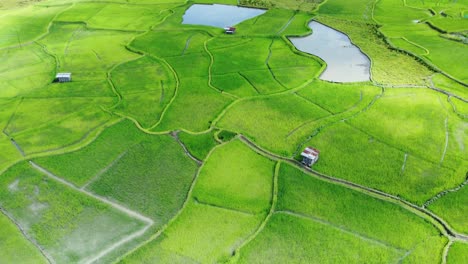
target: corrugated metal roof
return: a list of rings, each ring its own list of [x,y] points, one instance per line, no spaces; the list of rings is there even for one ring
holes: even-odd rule
[[[57,73],[56,76],[56,78],[68,78],[66,77],[70,78],[71,77],[71,73]]]
[[[320,152],[316,149],[311,147],[306,147],[304,151],[301,154],[301,156],[306,157],[312,159],[316,160],[314,159],[318,158]]]

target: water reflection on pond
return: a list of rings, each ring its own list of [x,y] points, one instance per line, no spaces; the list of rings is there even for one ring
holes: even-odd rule
[[[344,34],[331,28],[317,22],[313,21],[308,24],[314,33],[305,37],[295,37],[290,39],[294,46],[301,51],[318,56],[326,62],[327,67],[320,77],[320,79],[325,80],[339,82],[351,82],[366,81],[370,80],[370,59],[360,51],[356,46],[352,44],[349,38]]]
[[[183,17],[183,24],[187,24],[204,25],[218,27],[223,28],[226,26],[232,26],[238,24],[243,21],[257,16],[262,14],[266,12],[265,10],[226,5],[212,4],[214,5],[198,4],[194,4],[186,11]]]

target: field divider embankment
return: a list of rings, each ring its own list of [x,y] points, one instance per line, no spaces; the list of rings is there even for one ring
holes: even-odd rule
[[[462,114],[464,113],[459,112],[456,106],[451,99],[451,96],[448,96],[447,100],[451,106],[454,113],[455,112],[460,118],[465,119],[467,119],[468,117],[468,115],[466,114]]]
[[[198,169],[193,179],[189,189],[187,193],[186,198],[184,202],[181,207],[173,217],[154,234],[150,237],[135,247],[118,258],[114,263],[116,263],[135,252],[135,251],[161,236],[169,226],[177,220],[184,210],[192,200],[192,194],[200,174],[209,158],[216,149],[221,147],[230,142],[231,141],[227,141],[220,144],[211,149],[203,161],[201,165]]]
[[[466,185],[468,184],[468,174],[467,172],[467,176],[464,182],[454,188],[446,190],[443,191],[439,193],[425,202],[422,206],[424,208],[426,208],[439,199],[446,195],[450,193],[459,191],[461,189]]]
[[[235,100],[238,99],[239,99],[239,97],[235,95],[228,92],[226,92],[216,87],[212,84],[212,69],[214,62],[214,57],[212,53],[209,50],[207,46],[207,43],[214,38],[210,38],[204,42],[204,48],[205,52],[209,55],[210,59],[210,63],[208,67],[208,86],[216,91],[220,93],[228,96]]]
[[[52,179],[62,184],[67,186],[72,189],[88,196],[98,200],[128,215],[129,216],[142,221],[150,225],[151,225],[155,222],[152,219],[132,210],[114,202],[85,190],[81,189],[73,184],[57,176],[51,172],[32,161],[29,161],[29,163],[33,168]]]
[[[377,245],[393,249],[402,252],[406,252],[406,250],[402,248],[395,247],[395,246],[383,241],[370,237],[357,233],[351,230],[347,229],[342,226],[340,226],[326,220],[313,216],[293,211],[289,210],[279,210],[274,213],[279,214],[284,214],[304,219],[325,225],[344,233],[349,234],[358,238]]]
[[[102,169],[95,175],[86,183],[79,189],[84,190],[88,187],[88,186],[95,182],[96,180],[100,178],[100,176],[104,174],[105,173],[119,161],[128,153],[129,149],[127,149],[121,153],[112,161],[105,167]]]
[[[48,263],[54,264],[56,263],[52,257],[46,252],[42,246],[37,243],[36,240],[29,236],[25,230],[21,225],[20,223],[16,221],[14,217],[8,213],[5,209],[0,206],[0,212],[6,216],[19,230],[25,239],[27,240],[39,250],[40,254],[44,256]]]
[[[144,228],[134,233],[129,235],[118,241],[112,244],[108,247],[105,249],[101,251],[90,259],[85,261],[86,264],[89,264],[97,262],[100,259],[109,253],[128,242],[129,242],[141,236],[152,226],[151,224],[147,224]]]
[[[18,48],[18,47],[21,48],[24,46],[30,45],[36,42],[50,34],[50,30],[53,24],[57,18],[59,16],[63,13],[69,9],[71,9],[75,4],[75,2],[71,3],[73,4],[65,4],[61,6],[67,6],[69,7],[65,8],[56,14],[50,21],[47,27],[47,29],[44,33],[29,41],[22,43],[20,42],[19,44],[2,47],[1,46],[0,51],[3,50]]]
[[[382,191],[368,187],[342,179],[329,176],[302,165],[299,161],[272,153],[258,146],[253,142],[241,134],[239,138],[256,152],[264,156],[274,160],[281,160],[291,165],[312,176],[330,183],[338,184],[351,189],[365,193],[379,199],[391,202],[409,210],[427,220],[440,231],[443,235],[464,241],[468,241],[468,235],[457,233],[452,228],[447,222],[432,212],[426,209],[394,195],[386,193]]]
[[[340,122],[344,122],[353,118],[366,111],[375,104],[375,102],[385,95],[385,88],[381,87],[381,91],[379,94],[375,95],[373,99],[363,108],[358,111],[354,111],[362,100],[362,98],[359,102],[349,109],[334,115],[329,116],[322,118],[323,120],[336,118],[336,116],[340,117],[336,120],[332,120],[329,122],[323,124],[314,130],[312,134],[306,138],[303,142],[300,143],[294,154],[295,155],[302,149],[304,144],[316,136],[324,129]],[[307,123],[301,124],[301,126],[293,130],[288,134],[286,138],[288,138],[299,130],[303,127],[310,123],[315,121],[312,121]],[[322,119],[318,119],[317,122]]]
[[[388,48],[407,55],[414,58],[416,60],[421,64],[425,66],[432,71],[439,73],[454,81],[463,86],[468,87],[468,84],[451,75],[432,63],[430,59],[424,57],[414,53],[398,47],[392,44],[388,37],[383,34],[378,28],[378,32],[382,34],[384,42],[387,44]],[[383,26],[385,25],[376,20],[374,15],[375,11],[375,7],[380,0],[375,0],[372,10],[372,20],[379,26]],[[426,21],[424,23],[433,30],[435,30],[440,33],[437,29],[439,28],[432,26],[434,25]],[[423,9],[409,6],[406,4],[406,0],[404,0],[404,7],[420,10],[427,10]],[[442,92],[443,90],[439,89],[438,91]],[[430,8],[429,11],[434,12]]]
[[[447,262],[447,258],[451,245],[452,247],[453,241],[454,240],[450,239],[449,240],[445,246],[444,246],[442,254],[441,264],[446,264]]]
[[[433,81],[433,76],[430,76],[428,79],[429,83],[428,88],[433,90],[444,94],[450,97],[453,97],[458,99],[466,103],[468,103],[468,99],[462,97],[447,91],[439,88],[435,86],[434,82]]]
[[[195,203],[203,206],[210,207],[216,209],[223,210],[227,211],[241,214],[249,216],[254,216],[255,214],[254,212],[246,211],[248,210],[243,210],[235,208],[229,207],[224,206],[213,203],[202,201],[196,197],[193,197],[194,204]]]
[[[259,96],[261,94],[257,87],[252,83],[252,81],[247,78],[243,73],[239,71],[240,72],[237,72],[239,76],[241,76],[246,82],[250,84],[250,85],[255,91]]]
[[[448,116],[447,116],[444,122],[445,134],[445,140],[443,150],[443,152],[441,156],[440,164],[442,165],[443,162],[445,157],[449,142],[449,133],[448,120]]]
[[[275,38],[272,38],[271,42],[268,49],[268,53],[267,57],[265,61],[265,64],[268,70],[273,78],[280,86],[284,88],[284,90],[290,90],[289,88],[285,86],[282,82],[279,81],[274,72],[272,68],[269,63],[272,53],[272,48]]]
[[[281,161],[277,161],[275,165],[274,171],[273,174],[273,180],[272,193],[270,210],[264,219],[260,224],[256,230],[240,244],[237,248],[233,250],[233,255],[237,257],[239,257],[241,249],[244,247],[256,238],[264,229],[272,216],[275,212],[277,204],[278,198],[278,183],[279,171],[281,163]]]
[[[35,169],[52,179],[72,189],[88,196],[97,200],[135,219],[137,219],[147,224],[141,229],[129,235],[124,237],[118,241],[112,244],[98,253],[90,259],[85,261],[86,264],[94,263],[109,253],[128,242],[133,240],[138,237],[142,236],[154,223],[152,219],[130,209],[109,200],[100,196],[94,194],[78,187],[71,183],[55,175],[51,172],[40,166],[33,161],[29,161],[30,165]]]
[[[178,135],[180,131],[174,131],[170,133],[170,134],[183,149],[184,153],[191,159],[196,162],[199,166],[204,162],[200,160],[199,159],[192,155],[184,143],[180,140],[179,135]]]

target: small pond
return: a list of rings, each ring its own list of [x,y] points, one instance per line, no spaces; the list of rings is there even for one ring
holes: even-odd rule
[[[370,80],[370,59],[360,51],[356,46],[352,44],[349,38],[344,34],[331,28],[317,22],[313,21],[308,24],[314,33],[305,37],[299,37],[290,38],[290,40],[297,49],[304,52],[318,56],[326,62],[327,66],[325,70],[319,78],[323,80],[338,82],[353,82],[366,81]]]
[[[211,5],[205,4],[194,4],[186,11],[183,17],[183,24],[205,25],[223,28],[227,26],[233,26],[241,22],[246,20],[260,15],[266,12],[265,10],[226,5],[215,4]]]

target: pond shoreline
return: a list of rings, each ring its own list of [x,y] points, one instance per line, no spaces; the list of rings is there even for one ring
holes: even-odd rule
[[[372,81],[372,75],[371,71],[372,61],[358,46],[353,43],[347,34],[315,20],[312,20],[307,23],[312,32],[304,36],[288,36],[287,38],[298,51],[304,52],[312,55],[318,57],[326,63],[325,69],[321,74],[319,78],[327,81],[339,83]],[[355,52],[353,61],[357,61],[359,59],[358,63],[348,65],[347,69],[343,69],[343,64],[339,62],[337,57],[329,55],[336,52],[330,47],[328,47],[331,44],[336,46],[332,48],[339,48],[335,43],[339,41],[346,44],[342,48],[351,48]],[[320,37],[329,37],[330,33],[335,35],[335,39],[328,39],[328,42],[324,42]],[[318,46],[311,46],[310,44],[311,40],[318,44]],[[329,50],[324,49],[320,50],[320,45],[327,46]],[[365,71],[360,73],[356,71],[356,67],[360,68]],[[354,70],[354,73],[349,74],[348,70]],[[336,72],[338,68],[342,68],[340,73]],[[352,53],[344,53],[341,55],[349,55]],[[325,35],[319,37],[318,34]],[[313,35],[315,31],[317,35]],[[330,72],[335,70],[335,73]],[[329,52],[330,54],[325,54]]]

